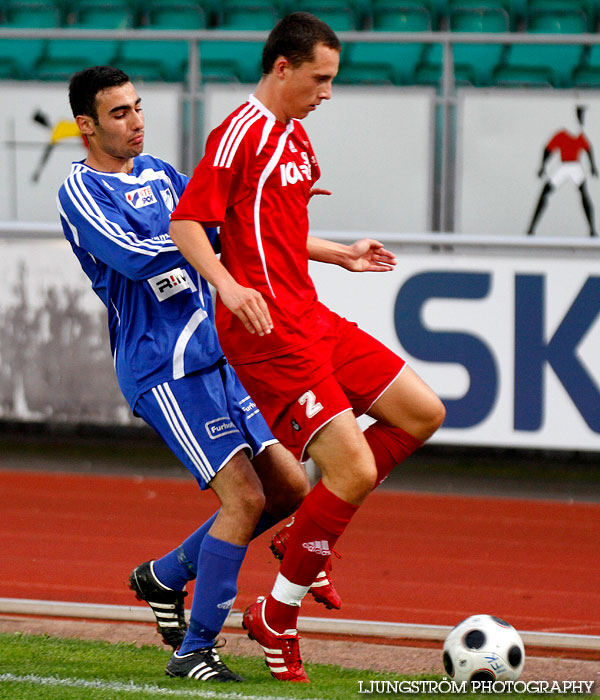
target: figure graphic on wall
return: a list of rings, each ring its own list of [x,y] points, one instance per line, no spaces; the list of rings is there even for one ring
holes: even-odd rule
[[[33,121],[49,130],[49,139],[43,151],[39,162],[32,174],[31,178],[33,182],[38,182],[44,168],[51,153],[59,141],[68,138],[77,138],[83,141],[83,145],[87,148],[87,144],[74,120],[61,119],[54,126],[50,121],[49,117],[41,110],[37,110],[32,116]]]
[[[594,209],[586,185],[586,176],[584,168],[579,159],[582,151],[586,152],[589,159],[592,176],[597,177],[598,173],[594,159],[592,147],[583,131],[585,106],[576,106],[576,113],[577,120],[581,127],[580,133],[575,136],[565,129],[561,130],[554,134],[544,149],[541,166],[538,172],[538,177],[542,178],[545,174],[545,167],[547,161],[554,151],[560,151],[561,164],[552,175],[548,175],[543,187],[527,233],[533,236],[536,225],[541,214],[546,207],[549,194],[555,191],[567,180],[571,180],[580,191],[583,208],[588,222],[591,236],[598,236],[594,224]]]

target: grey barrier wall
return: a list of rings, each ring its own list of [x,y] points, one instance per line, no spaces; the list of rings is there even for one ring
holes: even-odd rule
[[[392,273],[355,275],[333,266],[316,263],[310,268],[321,299],[339,313],[355,321],[401,355],[409,362],[443,399],[449,412],[446,423],[434,438],[433,443],[549,449],[600,451],[600,248],[594,240],[552,239],[452,234],[382,234],[378,236],[398,256],[399,266]],[[121,396],[114,376],[106,328],[106,314],[57,227],[0,225],[0,274],[6,285],[0,301],[0,419],[133,426],[136,422]],[[357,235],[315,231],[316,235],[351,243]]]

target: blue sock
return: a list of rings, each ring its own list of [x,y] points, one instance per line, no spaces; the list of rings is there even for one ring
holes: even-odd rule
[[[162,584],[174,590],[182,591],[187,582],[196,578],[197,565],[200,549],[203,541],[217,515],[218,510],[197,530],[193,533],[178,547],[154,562],[154,573]],[[253,539],[269,529],[279,521],[264,511],[260,517],[251,539]]]
[[[248,546],[236,545],[213,537],[208,533],[204,538],[199,554],[197,578],[194,597],[192,603],[190,625],[178,653],[182,655],[202,648],[214,646],[217,636],[221,630],[237,594],[237,577]]]

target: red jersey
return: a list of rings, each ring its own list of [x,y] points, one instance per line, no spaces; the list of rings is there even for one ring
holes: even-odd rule
[[[284,124],[251,95],[249,101],[232,113],[208,137],[205,153],[171,218],[198,221],[204,225],[221,227],[221,261],[239,284],[256,289],[264,296],[275,327],[269,335],[250,334],[239,319],[217,298],[216,318],[221,346],[232,364],[242,364],[276,357],[310,345],[325,333],[327,325],[314,285],[308,273],[307,239],[309,227],[307,207],[311,189],[321,173],[306,133],[298,119]]]
[[[582,150],[589,152],[590,147],[587,139],[582,132],[578,136],[574,136],[565,130],[561,130],[552,137],[546,148],[547,151],[560,150],[560,154],[562,162],[572,162],[577,161]]]

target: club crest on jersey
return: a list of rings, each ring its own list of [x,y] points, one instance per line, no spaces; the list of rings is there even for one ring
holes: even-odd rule
[[[197,287],[188,276],[185,271],[180,268],[177,268],[170,271],[159,274],[147,280],[151,287],[157,298],[161,302],[182,291],[188,289],[196,291]]]
[[[146,186],[127,192],[125,196],[127,200],[135,209],[139,209],[157,202],[156,198],[150,186]]]
[[[174,201],[173,194],[169,187],[165,189],[161,189],[160,192],[162,198],[168,210],[172,212],[174,209]]]

